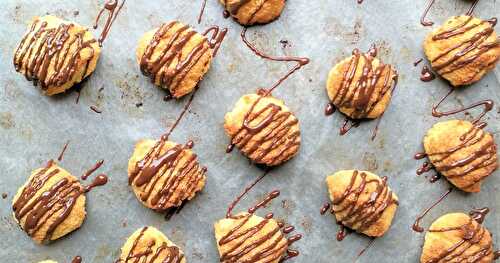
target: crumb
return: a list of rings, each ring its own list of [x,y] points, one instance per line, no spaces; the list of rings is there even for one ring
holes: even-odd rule
[[[2,199],[6,199],[8,197],[7,193],[2,193]]]
[[[79,11],[77,10],[76,9],[73,13],[74,16],[78,16],[79,15]]]

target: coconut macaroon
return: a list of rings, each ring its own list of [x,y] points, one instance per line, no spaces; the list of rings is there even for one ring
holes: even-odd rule
[[[326,181],[332,203],[332,211],[339,223],[356,231],[372,237],[379,237],[385,234],[390,227],[398,206],[398,198],[387,185],[387,177],[381,178],[374,174],[366,171],[348,170],[344,170],[327,177]]]
[[[494,68],[496,63],[500,57],[500,43],[494,30],[497,20],[493,18],[489,20],[483,20],[470,16],[463,15],[451,17],[440,27],[428,34],[424,42],[424,51],[433,69],[454,86],[459,86],[471,84],[479,80],[488,72]]]
[[[100,53],[100,48],[95,38],[87,29],[73,22],[63,20],[54,16],[47,15],[42,17],[35,17],[30,24],[27,31],[15,51],[13,60],[16,71],[24,74],[27,80],[32,81],[35,85],[39,85],[46,95],[52,95],[64,92],[90,75],[95,69]]]
[[[49,161],[45,167],[33,171],[27,182],[18,191],[13,200],[13,214],[16,221],[25,232],[37,243],[46,243],[57,239],[75,230],[81,226],[86,216],[85,204],[86,200],[83,188],[78,179],[62,168],[57,165],[54,161]]]
[[[231,138],[230,150],[233,145],[238,147],[242,153],[254,162],[258,164],[264,164],[268,166],[276,166],[288,160],[297,154],[300,146],[300,129],[298,120],[292,112],[284,104],[284,102],[271,96],[263,91],[259,91],[259,94],[251,94],[245,95],[238,100],[233,110],[225,115],[224,127],[226,132]]]
[[[391,99],[393,88],[396,84],[398,75],[393,66],[384,64],[376,57],[377,53],[375,46],[372,46],[369,52],[363,53],[356,49],[352,52],[352,56],[346,58],[334,66],[329,73],[326,87],[328,96],[332,104],[348,117],[355,119],[364,119],[362,118],[374,119],[380,117],[386,109]]]
[[[175,263],[183,263],[187,262],[183,252],[179,247],[172,242],[161,232],[154,227],[148,226],[137,230],[129,237],[121,249],[121,254],[119,260],[115,262],[124,263],[140,262],[145,263],[160,263],[164,262]]]
[[[173,207],[179,207],[185,201],[190,200],[204,187],[206,178],[206,168],[201,166],[198,162],[197,155],[189,149],[193,146],[188,143],[184,146],[162,138],[158,141],[150,140],[142,140],[137,143],[128,165],[128,173],[129,183],[140,202],[147,207],[159,211],[164,211]]]
[[[219,0],[224,6],[225,10],[239,23],[242,25],[248,26],[256,24],[265,24],[273,21],[278,18],[281,14],[284,8],[286,1],[284,0]]]
[[[175,98],[179,98],[193,91],[198,83],[209,69],[213,55],[208,39],[203,35],[198,33],[192,28],[177,21],[167,23],[144,34],[140,40],[136,52],[136,57],[142,73],[146,76],[150,77],[152,82],[158,86],[168,90],[171,95]]]
[[[467,192],[479,192],[480,190],[482,181],[496,170],[497,166],[497,149],[492,135],[484,130],[468,121],[456,120],[450,120],[435,124],[427,133],[424,139],[424,146],[425,152],[432,164],[438,172],[445,176],[450,182],[460,189]]]
[[[220,262],[261,262],[278,263],[284,258],[288,247],[288,241],[279,224],[274,218],[264,218],[251,214],[245,212],[220,220],[214,224],[215,236],[220,256]]]
[[[420,262],[424,263],[461,262],[472,262],[489,263],[494,261],[494,255],[491,235],[488,230],[470,216],[463,213],[451,213],[440,217],[432,224],[426,234]]]

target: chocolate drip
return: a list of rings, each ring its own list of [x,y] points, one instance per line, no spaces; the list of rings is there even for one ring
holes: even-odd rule
[[[248,186],[244,189],[244,191],[233,200],[229,206],[226,213],[226,218],[233,218],[232,211],[242,198],[258,183],[265,177],[268,175],[269,171],[266,171],[264,174],[259,177]]]
[[[455,114],[462,112],[481,106],[485,107],[484,108],[483,110],[476,119],[471,122],[474,124],[479,124],[479,122],[484,115],[493,109],[494,103],[492,100],[483,100],[464,107],[453,110],[442,112],[438,111],[439,106],[443,103],[446,98],[453,93],[455,89],[451,89],[450,92],[445,95],[436,105],[432,107],[432,116],[440,118],[440,117],[447,116]]]
[[[47,229],[43,240],[51,240],[54,230],[68,217],[74,206],[78,198],[82,194],[82,190],[77,181],[71,181],[67,178],[62,178],[48,189],[35,198],[36,193],[44,186],[46,182],[59,173],[59,169],[51,169],[54,164],[52,160],[36,174],[32,178],[24,189],[19,197],[13,205],[14,215],[20,224],[22,219],[26,218],[23,224],[23,228],[31,237],[47,223],[49,219],[53,220]]]
[[[96,113],[100,114],[101,113],[103,112],[98,108],[96,108],[98,107],[93,105],[89,107],[91,108],[90,109]]]
[[[427,66],[423,66],[420,77],[420,80],[424,82],[429,82],[435,79],[435,75]]]
[[[77,256],[73,258],[72,263],[81,263],[82,261],[82,257],[81,256]]]
[[[482,207],[484,208],[474,209],[468,214],[478,223],[481,224],[483,223],[486,216],[490,211],[491,210],[487,207]]]
[[[436,201],[429,207],[420,214],[415,221],[412,227],[413,230],[417,232],[423,232],[424,230],[424,228],[420,226],[420,222],[428,213],[431,210],[441,202],[452,192],[452,188],[450,188],[450,189],[440,196],[440,198]]]
[[[66,150],[68,146],[70,141],[68,140],[63,147],[57,159],[59,162],[63,160],[63,157]]]
[[[413,64],[415,67],[419,65],[423,60],[423,58],[420,58],[416,60]]]
[[[221,29],[217,26],[212,26],[207,29],[202,35],[207,36],[211,31],[211,36],[208,41],[210,48],[212,48],[213,56],[215,57],[229,29],[225,28]]]
[[[91,183],[91,184],[84,187],[84,192],[86,193],[90,191],[95,187],[105,185],[108,181],[108,177],[104,174],[99,174]]]
[[[104,160],[100,159],[102,160],[99,160],[89,169],[81,176],[82,181],[83,180],[87,180],[88,177],[97,170],[104,164]]]
[[[225,10],[223,12],[223,16],[225,19],[229,18],[230,14],[229,11]]]
[[[150,77],[154,84],[158,78],[160,86],[164,86],[168,87],[171,94],[174,95],[176,90],[191,70],[211,47],[206,37],[200,41],[190,50],[188,54],[184,55],[182,51],[197,33],[186,25],[178,28],[174,30],[174,28],[179,22],[175,21],[170,23],[162,25],[155,33],[147,47],[140,61],[140,69],[143,74]],[[170,36],[166,45],[157,57],[153,60],[153,55],[160,42],[168,35]],[[170,66],[175,64],[175,68]],[[223,36],[218,42],[222,41]]]
[[[423,13],[420,19],[420,23],[424,26],[431,26],[435,23],[431,21],[425,21],[425,19],[432,6],[435,2],[435,0],[429,0]]]
[[[335,114],[336,108],[333,104],[333,103],[329,102],[325,108],[325,111],[324,112],[326,116],[332,115],[334,112]]]
[[[339,133],[341,136],[347,134],[351,129],[359,126],[360,125],[360,121],[351,119],[352,118],[346,117],[343,124],[340,129]]]
[[[498,39],[490,43],[484,43],[494,32],[493,28],[496,23],[496,18],[482,21],[479,23],[470,25],[470,22],[474,19],[470,15],[465,21],[454,27],[433,36],[432,40],[436,41],[445,40],[463,34],[484,24],[488,24],[489,26],[482,30],[476,33],[471,37],[464,40],[460,40],[457,44],[445,50],[431,61],[433,64],[433,68],[442,75],[454,72],[475,61],[483,54],[487,52],[491,49],[496,48],[500,46],[500,42]],[[452,55],[448,58],[444,57],[448,55]],[[470,79],[474,78],[474,74]],[[472,54],[471,55],[467,57],[468,54]]]
[[[339,228],[337,232],[336,237],[336,238],[339,242],[344,240],[345,238],[349,233],[347,228],[343,225],[339,223],[338,222]]]
[[[256,212],[259,208],[265,207],[267,204],[280,195],[280,191],[279,190],[275,190],[270,193],[261,201],[255,205],[248,209],[248,213],[252,214]],[[285,232],[286,234],[286,231]]]
[[[285,80],[298,70],[310,62],[309,58],[303,57],[297,57],[287,56],[281,57],[271,56],[266,54],[259,50],[251,43],[247,40],[246,35],[247,28],[244,28],[241,33],[241,37],[246,46],[256,55],[264,59],[281,62],[296,62],[297,64],[267,90],[264,94],[264,96],[271,94],[274,89],[275,89]]]
[[[98,40],[99,46],[102,46],[102,44],[106,38],[112,26],[120,12],[126,1],[127,0],[123,0],[119,6],[118,4],[118,0],[106,0],[105,5],[102,7],[97,16],[93,27],[95,29],[97,29],[99,20],[104,12],[105,11],[107,11],[108,15],[103,29]]]
[[[61,86],[73,79],[79,63],[82,59],[81,54],[83,49],[88,49],[92,54],[88,60],[85,71],[81,77],[84,78],[88,73],[88,66],[90,62],[94,57],[95,51],[91,44],[95,42],[95,40],[84,41],[84,36],[87,30],[81,30],[73,34],[69,33],[70,29],[74,29],[74,24],[66,24],[62,23],[56,28],[47,28],[48,23],[37,18],[33,23],[30,29],[25,35],[16,50],[13,61],[16,71],[23,72],[27,80],[32,81],[35,86],[40,82],[40,87],[44,90],[54,86]]]
[[[325,202],[327,203],[324,203],[322,207],[320,209],[320,214],[323,215],[327,212],[330,208],[331,207],[330,202]]]
[[[345,226],[360,232],[362,232],[370,227],[379,220],[386,209],[393,204],[398,205],[398,201],[394,198],[392,191],[390,191],[387,185],[387,177],[383,177],[382,180],[376,179],[372,179],[368,180],[366,173],[355,170],[352,175],[351,180],[349,185],[343,193],[341,197],[333,201],[333,206],[332,210],[335,212],[338,222]],[[367,186],[374,183],[376,190],[370,194],[370,198],[365,201],[361,201],[360,196],[367,190]],[[355,187],[358,176],[360,181],[358,186]]]
[[[371,240],[369,242],[358,254],[355,261],[363,255],[373,244],[376,239],[375,238],[371,238]]]
[[[427,154],[424,152],[419,152],[421,153],[417,153],[414,155],[414,159],[419,160],[427,157]]]
[[[126,258],[124,259],[119,259],[116,263],[122,263],[135,262],[133,263],[142,262],[155,262],[158,260],[164,263],[180,263],[184,258],[184,254],[180,251],[178,247],[174,246],[169,246],[165,241],[153,251],[153,248],[156,244],[154,240],[147,244],[146,250],[139,252],[133,252],[138,247],[139,243],[144,235],[148,228],[149,227],[144,227],[134,241],[132,246]],[[161,257],[160,256],[164,251],[169,251]],[[149,255],[152,257],[148,260]]]
[[[473,4],[471,6],[467,12],[466,15],[471,16],[473,13],[475,8],[479,1],[480,0],[474,0]]]
[[[429,232],[440,233],[454,231],[458,231],[462,234],[462,239],[435,257],[428,260],[424,263],[451,262],[481,262],[483,258],[493,254],[492,247],[492,243],[491,239],[486,245],[480,245],[480,243],[487,234],[488,236],[487,230],[480,225],[482,224],[475,224],[472,216],[466,224],[456,227],[452,227],[437,229],[430,229]],[[465,253],[471,248],[478,250],[471,253]],[[479,249],[475,247],[479,245]]]
[[[198,16],[198,24],[200,24],[202,19],[203,14],[205,10],[207,0],[202,0],[202,4],[200,12]]]

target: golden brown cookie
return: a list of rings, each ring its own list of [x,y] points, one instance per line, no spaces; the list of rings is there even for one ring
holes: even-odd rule
[[[465,262],[489,263],[494,261],[493,248],[491,233],[480,224],[474,220],[471,216],[461,213],[451,213],[440,217],[432,224],[429,230],[426,234],[420,262],[425,263]]]
[[[13,60],[16,71],[25,75],[26,79],[32,81],[35,85],[39,85],[46,95],[52,95],[64,92],[90,75],[95,69],[100,53],[100,48],[94,36],[85,28],[73,22],[63,20],[54,16],[47,15],[42,17],[35,17],[30,24],[26,33],[16,49]]]
[[[428,156],[432,164],[438,172],[442,174],[453,184],[460,189],[467,192],[479,192],[482,181],[496,170],[497,166],[497,151],[495,142],[491,134],[482,130],[481,128],[467,121],[457,120],[450,120],[435,124],[427,133],[424,139],[424,144],[425,152]]]
[[[84,194],[84,190],[78,179],[52,161],[49,161],[45,167],[33,171],[27,183],[22,186],[18,191],[13,200],[13,205],[14,217],[24,231],[37,243],[43,243],[57,239],[75,230],[80,227],[84,220],[86,215],[85,206],[86,199]]]
[[[496,19],[484,20],[469,16],[463,15],[451,17],[440,27],[428,34],[424,42],[424,51],[434,70],[447,80],[454,86],[458,86],[467,85],[475,82],[482,78],[485,74],[494,68],[496,63],[500,57],[500,43],[494,30]]]
[[[398,206],[399,205],[398,198],[387,185],[387,177],[381,178],[374,174],[366,171],[348,170],[344,170],[327,177],[326,181],[333,206],[332,211],[339,223],[356,231],[372,237],[379,237],[385,234],[390,227]]]
[[[278,263],[284,257],[288,247],[288,242],[286,236],[281,230],[277,221],[271,218],[264,218],[248,213],[241,213],[234,216],[220,220],[214,224],[216,242],[220,256],[220,262],[252,262],[261,263],[265,262],[274,263]]]
[[[349,117],[355,119],[361,119],[366,118],[373,119],[382,115],[389,104],[392,94],[393,88],[396,84],[398,74],[395,69],[390,65],[383,64],[376,56],[376,48],[373,46],[369,52],[365,54],[356,49],[354,50],[352,55],[334,66],[329,73],[326,87],[329,99],[340,111]]]
[[[137,61],[143,74],[150,77],[154,84],[163,88],[167,89],[174,98],[179,98],[193,91],[198,83],[209,69],[212,58],[212,50],[210,47],[208,39],[203,35],[198,33],[192,28],[177,21],[173,21],[165,24],[144,34],[138,44],[136,53]]]
[[[246,94],[238,100],[233,110],[225,115],[225,120],[224,127],[226,132],[231,138],[231,145],[237,146],[241,151],[245,155],[257,164],[264,164],[268,166],[276,166],[290,159],[297,154],[300,146],[300,129],[298,120],[292,112],[284,105],[283,101],[276,99],[270,95],[260,94]]]
[[[118,263],[131,263],[135,262],[148,263],[160,263],[164,262],[173,263],[185,263],[186,259],[182,250],[172,242],[160,231],[153,227],[149,226],[136,230],[127,240],[121,249],[121,254]]]
[[[183,201],[191,200],[204,186],[206,178],[206,168],[201,166],[198,162],[197,157],[190,149],[189,145],[184,146],[170,141],[161,139],[157,141],[151,140],[142,140],[137,143],[132,156],[129,161],[128,170],[129,182],[135,194],[142,204],[149,208],[159,211],[164,211],[173,207],[179,207]]]
[[[239,23],[242,25],[248,26],[256,24],[265,24],[271,22],[276,19],[280,16],[284,8],[286,1],[284,0],[219,0],[224,6],[225,10]]]

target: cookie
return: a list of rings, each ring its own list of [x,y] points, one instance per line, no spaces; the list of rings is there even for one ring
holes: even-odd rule
[[[383,114],[390,102],[394,86],[396,85],[398,75],[394,67],[390,65],[384,64],[376,57],[376,48],[372,47],[368,53],[362,53],[356,48],[350,57],[346,58],[334,66],[329,72],[326,87],[327,93],[331,103],[343,113],[353,119],[374,119],[379,117]]]
[[[387,184],[387,177],[381,178],[374,174],[366,171],[350,170],[344,170],[327,177],[326,181],[332,203],[333,203],[332,210],[338,222],[344,226],[371,237],[379,237],[384,235],[389,229],[399,204],[397,195],[391,190]]]
[[[300,129],[298,120],[288,107],[284,106],[284,102],[269,95],[259,93],[245,95],[239,99],[232,111],[225,115],[224,129],[231,139],[231,144],[239,148],[241,152],[255,163],[270,166],[275,166],[287,161],[297,154],[300,147]]]
[[[281,14],[285,6],[286,0],[220,0],[228,14],[232,16],[236,21],[242,25],[248,26],[256,24],[266,24],[273,21],[278,18]]]
[[[173,21],[162,25],[144,34],[140,40],[136,52],[136,57],[142,73],[150,78],[154,84],[167,90],[175,98],[179,98],[193,91],[201,80],[210,67],[213,55],[208,39],[203,35],[196,32],[193,28],[177,21]]]
[[[148,226],[137,230],[129,237],[121,249],[121,254],[119,260],[115,261],[118,263],[131,263],[135,262],[150,263],[160,263],[164,262],[173,263],[184,263],[187,261],[182,250],[172,242],[161,232],[154,227]]]
[[[492,135],[471,122],[460,120],[450,120],[435,124],[427,133],[424,139],[424,149],[432,164],[436,170],[447,178],[453,185],[462,190],[468,192],[479,192],[483,180],[494,172],[498,166],[497,159],[497,149]]]
[[[488,230],[470,216],[463,213],[451,213],[440,217],[432,224],[429,230],[426,234],[420,262],[424,263],[465,262],[473,262],[488,263],[493,262],[494,257],[492,237]]]
[[[13,200],[13,204],[14,218],[23,230],[37,243],[44,243],[55,240],[79,228],[82,224],[86,215],[85,205],[86,199],[83,188],[78,179],[52,161],[49,161],[45,167],[33,171],[27,182],[18,191]]]
[[[500,43],[494,30],[497,21],[496,18],[485,20],[470,16],[463,15],[449,18],[444,24],[427,35],[423,45],[424,51],[434,70],[454,86],[461,86],[471,84],[481,79],[485,74],[493,69],[500,57]]]
[[[42,17],[35,17],[30,24],[27,31],[15,51],[13,60],[16,71],[25,75],[26,79],[39,86],[46,95],[52,95],[64,92],[90,75],[95,69],[100,53],[100,48],[95,38],[87,29],[73,22],[63,20],[54,16],[47,15]]]
[[[179,207],[184,201],[191,200],[204,187],[206,178],[206,168],[201,166],[198,162],[197,156],[191,149],[189,144],[185,146],[162,139],[157,141],[151,140],[142,140],[137,143],[128,165],[128,174],[129,182],[136,196],[142,204],[149,208],[159,211],[164,211],[173,207]]]

